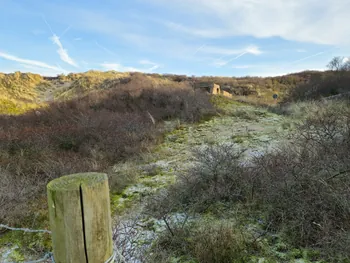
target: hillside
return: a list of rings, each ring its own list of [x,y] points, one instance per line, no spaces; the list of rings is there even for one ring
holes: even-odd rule
[[[349,209],[348,194],[349,174],[349,108],[346,102],[323,101],[318,99],[349,91],[349,74],[345,72],[307,72],[272,78],[251,78],[193,77],[169,75],[88,71],[80,74],[62,75],[52,78],[20,73],[2,75],[2,97],[14,102],[15,108],[6,107],[0,117],[0,224],[37,229],[49,228],[46,198],[46,183],[63,175],[89,171],[108,173],[115,232],[120,233],[114,241],[127,262],[252,262],[301,262],[339,262],[348,257]],[[8,231],[0,234],[0,262],[8,262],[38,259],[45,252],[52,251],[50,236]],[[205,88],[195,88],[204,82],[216,83],[233,94],[234,99],[208,94]],[[271,96],[279,93],[280,103],[276,104]],[[125,224],[131,231],[125,240]]]
[[[0,113],[15,114],[19,114],[24,112],[29,109],[36,107],[37,100],[40,92],[45,90],[51,85],[49,81],[47,81],[41,76],[36,74],[15,72],[11,74],[4,74],[0,73]]]
[[[94,91],[116,88],[121,89],[125,88],[129,90],[131,86],[137,86],[141,88],[144,86],[151,86],[156,87],[160,85],[183,82],[195,87],[196,83],[205,82],[211,82],[220,85],[222,89],[236,96],[249,96],[254,101],[260,101],[263,103],[272,103],[272,94],[277,93],[282,97],[292,89],[298,86],[309,82],[309,80],[322,78],[326,73],[318,72],[304,72],[284,76],[264,78],[252,77],[236,78],[232,77],[200,77],[180,75],[164,74],[124,73],[113,71],[102,72],[98,71],[90,71],[83,73],[71,73],[67,75],[60,75],[56,77],[45,77],[37,74],[16,72],[11,74],[4,74],[0,73],[0,113],[7,114],[21,114],[27,110],[43,106],[48,102],[59,100],[65,100],[82,96]]]

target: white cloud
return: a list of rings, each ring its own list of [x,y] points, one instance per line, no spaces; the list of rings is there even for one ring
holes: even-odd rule
[[[124,66],[118,63],[112,63],[104,62],[106,63],[102,63],[101,66],[103,68],[106,70],[113,70],[121,72],[129,71],[132,72],[138,72],[142,71],[142,70],[132,67]]]
[[[63,61],[75,67],[79,67],[78,66],[74,60],[68,55],[68,51],[65,49],[64,49],[59,37],[58,36],[54,34],[50,39],[54,42],[53,43],[57,45],[58,47],[57,53],[58,53],[62,61]]]
[[[152,72],[160,67],[161,66],[157,64],[148,60],[140,60],[139,63],[141,65],[151,66],[149,68],[145,68],[135,67],[125,66],[119,63],[110,63],[106,62],[99,65],[106,70],[113,70],[123,72],[146,72],[144,73]]]
[[[297,0],[293,1],[277,0],[243,0],[239,1],[219,0],[175,0],[171,1],[165,0],[148,0],[148,2],[152,2],[170,7],[172,11],[177,10],[184,13],[181,17],[181,23],[177,21],[173,22],[165,21],[164,25],[172,29],[196,36],[210,38],[217,38],[229,36],[246,35],[257,37],[270,37],[279,36],[288,40],[334,45],[345,45],[350,44],[350,35],[345,33],[350,31],[350,18],[349,14],[350,2],[347,0],[325,0],[321,1],[309,0]],[[201,24],[193,23],[183,23],[186,21],[200,21]],[[208,17],[207,23],[203,22],[203,17]]]
[[[105,62],[101,64],[99,65],[106,70],[113,70],[123,72],[127,71],[134,72],[152,72],[157,69],[160,68],[160,65],[151,61],[145,59],[139,61],[138,64],[145,66],[149,66],[146,68],[125,66],[119,63],[113,63]]]
[[[16,56],[2,52],[0,52],[0,58],[2,58],[6,60],[13,61],[17,62],[28,67],[34,67],[44,69],[48,69],[58,73],[67,73],[67,71],[55,66],[50,65],[40,61],[26,59],[20,58]]]
[[[262,52],[259,48],[259,47],[251,45],[243,48],[235,48],[229,49],[231,48],[225,48],[213,46],[205,46],[200,50],[197,52],[204,53],[219,55],[223,55],[225,58],[225,56],[238,55],[244,53],[248,53],[252,54],[257,55],[261,54]]]
[[[256,55],[259,55],[263,52],[256,46],[250,46],[246,48],[246,53],[248,53]]]
[[[215,38],[222,37],[227,35],[227,32],[223,29],[221,30],[217,28],[209,28],[201,29],[188,27],[184,25],[172,22],[170,22],[166,21],[165,23],[164,21],[164,25],[174,30],[181,31],[189,34],[194,35],[198,37],[211,38]]]

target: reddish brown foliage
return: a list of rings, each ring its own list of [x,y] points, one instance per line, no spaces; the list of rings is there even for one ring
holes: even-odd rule
[[[53,103],[48,108],[40,110],[40,114],[32,112],[19,116],[0,116],[0,176],[16,180],[21,180],[24,187],[31,189],[31,196],[38,196],[44,192],[45,184],[51,179],[66,174],[90,171],[108,171],[108,167],[116,163],[139,153],[151,146],[160,138],[162,121],[175,118],[191,122],[199,120],[203,114],[210,114],[214,112],[207,95],[199,91],[195,91],[183,84],[175,85],[164,85],[157,88],[146,86],[136,80],[127,84],[128,90],[115,88],[108,91],[92,93],[82,98],[64,102]],[[14,212],[0,205],[0,221],[13,218]],[[12,207],[18,202],[24,202],[23,197],[6,199],[7,193],[0,190],[1,197],[10,202]],[[15,212],[23,216],[23,210]],[[150,115],[155,119],[155,125]]]

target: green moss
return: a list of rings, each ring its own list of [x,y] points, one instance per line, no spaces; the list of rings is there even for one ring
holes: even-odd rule
[[[302,250],[298,249],[292,249],[289,253],[291,258],[296,258],[294,259],[303,258],[303,254]]]
[[[51,234],[45,233],[29,233],[18,231],[9,231],[4,234],[0,236],[0,247],[4,247],[9,245],[13,246],[17,245],[19,248],[15,250],[16,255],[21,255],[25,254],[29,251],[48,251],[52,250]]]
[[[10,255],[10,258],[16,262],[23,262],[25,258],[23,254],[21,253],[20,249],[16,249],[12,251]]]
[[[212,95],[210,100],[213,105],[218,109],[225,111],[229,110],[234,106],[242,106],[246,104],[244,104],[235,100],[224,96],[218,95],[214,95],[213,97]]]
[[[252,139],[253,138],[252,134],[248,133],[247,135],[232,135],[231,138],[232,139],[234,143],[241,144]]]
[[[216,115],[217,114],[203,114],[201,117],[200,121],[198,122],[200,123],[204,123],[213,119]]]
[[[232,135],[231,139],[232,139],[234,143],[236,143],[240,144],[244,142],[243,136],[236,135]]]
[[[120,214],[124,212],[124,211],[132,206],[134,200],[136,199],[137,195],[133,194],[132,195],[128,195],[124,192],[121,194],[111,194],[111,198],[110,196],[111,202],[111,213],[112,215],[116,214]]]
[[[107,176],[106,174],[98,173],[78,173],[80,174],[75,174],[64,176],[61,177],[51,181],[47,186],[47,189],[55,190],[56,189],[62,190],[63,189],[68,191],[70,190],[74,190],[80,187],[81,184],[83,183],[87,185],[93,185],[93,184],[107,180]]]

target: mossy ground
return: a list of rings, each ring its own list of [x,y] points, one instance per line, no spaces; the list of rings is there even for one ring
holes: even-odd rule
[[[21,262],[31,260],[35,260],[43,257],[47,252],[52,251],[51,235],[47,233],[29,233],[21,231],[7,231],[0,235],[0,262],[4,263],[9,262]],[[30,225],[30,229],[49,229],[49,223],[45,211],[37,211],[36,216],[36,220],[29,222],[23,222],[27,225]]]
[[[121,222],[123,215],[135,211],[142,213],[143,205],[142,200],[157,193],[161,189],[176,181],[176,176],[187,170],[193,163],[193,149],[202,147],[206,145],[227,143],[235,145],[238,149],[246,149],[245,158],[249,158],[252,154],[270,149],[284,139],[289,130],[281,126],[287,120],[281,116],[268,112],[264,109],[251,106],[222,97],[216,95],[211,101],[222,111],[218,116],[209,116],[197,124],[183,124],[176,120],[165,123],[165,128],[168,132],[164,136],[162,142],[149,153],[143,154],[141,158],[131,160],[129,165],[120,173],[133,173],[134,176],[130,183],[121,190],[111,192],[111,209],[117,224]],[[27,249],[36,246],[36,251],[46,251],[52,249],[48,235],[39,236],[14,232],[9,232],[0,237],[0,244],[6,244],[13,248],[17,246],[22,249],[15,249],[10,253],[19,258],[27,253]],[[160,221],[145,215],[140,219],[147,223],[144,230],[148,233],[161,233],[164,229]],[[38,228],[42,228],[47,222],[47,218],[40,224],[34,225]],[[138,240],[138,244],[150,244],[149,240]],[[260,257],[256,262],[279,262],[277,261],[265,261]],[[268,244],[268,249],[273,250],[273,245]],[[185,262],[180,259],[173,262]]]
[[[184,172],[194,164],[193,150],[213,144],[232,144],[238,149],[245,150],[243,161],[248,160],[255,154],[261,154],[265,151],[272,150],[285,140],[289,131],[282,125],[290,120],[282,116],[271,113],[265,109],[247,105],[225,98],[213,97],[215,105],[221,109],[222,113],[218,116],[212,117],[197,124],[187,125],[174,122],[168,125],[177,128],[164,135],[163,142],[154,149],[145,159],[146,163],[135,163],[141,170],[138,183],[128,187],[120,194],[114,196],[114,210],[118,216],[117,225],[129,220],[134,214],[125,217],[121,216],[134,210],[138,216],[143,215],[138,220],[146,223],[144,228],[140,227],[138,231],[144,231],[143,239],[136,242],[150,247],[156,236],[161,235],[166,230],[161,221],[144,214],[142,201],[148,196],[156,194],[158,190],[162,189],[176,180],[176,176]],[[278,247],[280,243],[284,241],[282,237],[270,236],[260,242],[263,246],[257,255],[251,255],[248,262],[316,262],[312,257],[300,256],[295,249],[289,248],[282,252]],[[236,216],[232,207],[224,204],[219,204],[203,216],[221,216],[214,220],[220,220],[224,212],[228,218]],[[264,227],[256,222],[252,223],[252,217],[248,215],[244,218],[240,218],[242,224],[250,225],[250,229],[246,231],[252,234]],[[197,262],[187,257],[174,257],[171,262]],[[149,165],[153,167],[152,174],[142,176],[142,171],[147,169]],[[247,116],[254,116],[254,118],[247,118]]]

